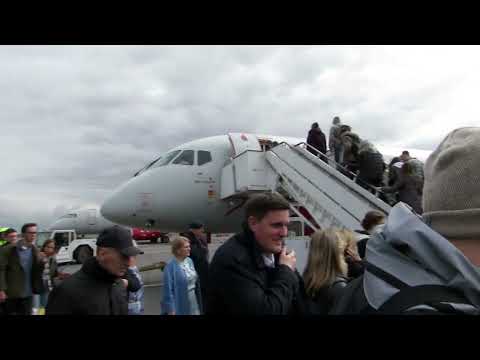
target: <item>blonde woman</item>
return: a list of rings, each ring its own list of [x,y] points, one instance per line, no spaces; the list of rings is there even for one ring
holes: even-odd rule
[[[364,265],[362,260],[358,253],[357,243],[357,239],[355,233],[347,229],[342,229],[337,231],[340,241],[340,246],[345,258],[348,268],[347,274],[349,278],[356,278],[364,273]]]
[[[162,307],[162,313],[170,315],[200,315],[201,311],[201,302],[200,289],[198,275],[194,267],[193,261],[190,258],[190,243],[188,239],[184,237],[178,237],[171,242],[173,258],[167,264],[164,269],[164,279]]]
[[[303,314],[322,315],[326,315],[334,304],[335,300],[340,296],[347,283],[347,277],[348,267],[344,255],[344,249],[342,246],[342,241],[335,230],[330,229],[316,231],[311,237],[310,248],[306,267],[303,276],[303,288],[302,292],[304,297]]]

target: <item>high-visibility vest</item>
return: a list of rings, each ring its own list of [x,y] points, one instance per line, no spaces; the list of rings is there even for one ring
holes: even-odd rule
[[[8,240],[1,238],[0,239],[0,246],[6,245],[8,242]],[[2,233],[9,229],[8,227],[0,227],[0,236],[2,236]]]

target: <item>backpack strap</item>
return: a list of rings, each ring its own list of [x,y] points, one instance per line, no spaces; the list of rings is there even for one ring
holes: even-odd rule
[[[386,314],[397,314],[406,312],[409,309],[419,305],[427,305],[435,309],[441,313],[462,313],[447,303],[452,303],[469,304],[468,300],[466,300],[464,296],[445,286],[435,285],[421,285],[402,289],[383,304],[378,310],[379,313]]]
[[[366,270],[396,288],[400,290],[383,304],[377,311],[377,313],[384,314],[398,314],[406,312],[411,308],[420,305],[427,305],[435,309],[441,313],[462,313],[447,303],[456,303],[473,305],[461,293],[449,287],[438,285],[428,285],[410,286],[399,279],[370,263],[365,262]]]

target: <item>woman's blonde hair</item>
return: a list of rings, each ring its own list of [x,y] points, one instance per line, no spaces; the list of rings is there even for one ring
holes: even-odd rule
[[[353,231],[346,229],[342,229],[337,231],[337,234],[339,238],[340,243],[340,247],[342,251],[343,255],[348,250],[349,254],[355,256],[353,257],[359,258],[358,251],[357,243],[357,239]]]
[[[339,237],[335,229],[317,230],[311,237],[309,253],[306,267],[303,275],[306,291],[309,296],[313,297],[318,290],[323,287],[332,285],[338,276],[346,276],[348,269],[344,256],[344,247],[342,250],[342,245]]]
[[[173,240],[171,242],[171,250],[173,255],[177,255],[179,250],[180,249],[184,246],[184,242],[190,243],[190,240],[187,238],[182,236],[178,236]]]

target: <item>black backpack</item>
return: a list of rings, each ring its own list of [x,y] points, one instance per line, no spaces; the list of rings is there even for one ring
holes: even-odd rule
[[[343,296],[335,305],[331,313],[334,314],[393,315],[412,314],[433,314],[437,315],[456,314],[464,314],[463,312],[454,308],[450,303],[465,304],[472,305],[463,294],[449,287],[437,285],[428,285],[410,286],[394,276],[368,262],[364,261],[366,270],[383,280],[392,286],[400,290],[388,300],[377,310],[370,306],[365,297],[363,286],[363,276],[360,277],[349,283]],[[418,309],[408,310],[419,305],[426,305],[433,309]]]

